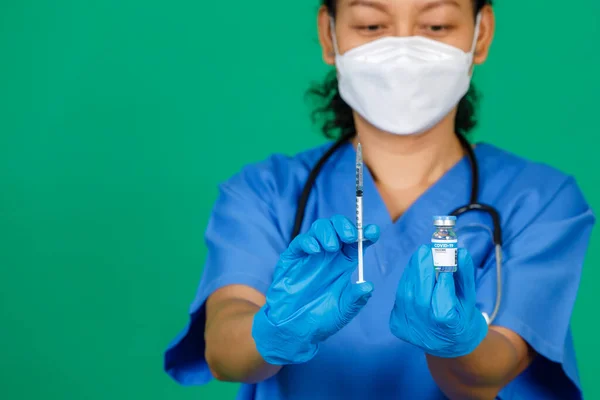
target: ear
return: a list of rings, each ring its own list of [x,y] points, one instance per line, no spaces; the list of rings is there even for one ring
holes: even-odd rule
[[[490,47],[492,43],[495,31],[495,17],[493,9],[490,5],[485,5],[481,11],[481,19],[480,23],[479,34],[475,48],[473,60],[474,64],[481,64],[485,62],[488,56]]]
[[[325,6],[321,6],[318,13],[318,20],[317,18],[319,39],[321,45],[322,51],[322,57],[325,63],[329,65],[335,65],[335,52],[333,44],[331,26],[331,17],[328,8]]]

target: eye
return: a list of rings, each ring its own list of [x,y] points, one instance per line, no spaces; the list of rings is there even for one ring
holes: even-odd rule
[[[372,33],[379,31],[381,28],[382,30],[382,25],[372,24],[373,25],[368,25],[358,26],[357,28],[358,30],[367,32]]]
[[[430,30],[434,32],[440,32],[446,30],[447,30],[448,26],[442,25],[433,25],[429,27]]]
[[[421,29],[425,34],[434,35],[443,35],[448,33],[454,28],[450,25],[440,24],[431,25],[427,24],[422,26]]]
[[[381,27],[381,25],[370,25],[366,27],[366,30],[372,32],[379,30]]]

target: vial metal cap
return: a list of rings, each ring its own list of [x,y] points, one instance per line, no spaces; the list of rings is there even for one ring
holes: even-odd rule
[[[443,226],[450,227],[455,226],[456,222],[456,216],[434,216],[433,219],[433,224],[436,226]]]

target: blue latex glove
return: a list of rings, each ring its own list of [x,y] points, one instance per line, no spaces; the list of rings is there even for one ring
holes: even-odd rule
[[[278,365],[295,364],[307,362],[317,354],[319,344],[349,323],[367,303],[374,286],[368,282],[357,284],[351,282],[351,276],[357,265],[358,254],[357,247],[358,234],[355,225],[344,216],[335,216],[329,220],[321,219],[315,222],[308,233],[297,236],[281,256],[276,266],[272,283],[266,294],[266,303],[254,317],[252,334],[259,353],[269,364]],[[379,239],[379,227],[371,225],[364,228],[364,250]]]
[[[482,342],[488,332],[488,326],[483,316],[476,307],[476,297],[473,260],[465,249],[459,249],[458,258],[458,271],[454,273],[440,273],[437,281],[430,247],[423,245],[413,255],[398,285],[395,304],[391,314],[390,323],[391,332],[399,338],[418,347],[427,353],[437,357],[452,358],[468,355]]]

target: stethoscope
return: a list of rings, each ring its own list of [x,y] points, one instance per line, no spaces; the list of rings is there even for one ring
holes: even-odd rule
[[[492,206],[478,202],[479,182],[479,170],[478,165],[474,151],[471,145],[463,135],[458,134],[458,137],[465,152],[470,165],[472,180],[470,199],[469,204],[458,208],[449,214],[457,217],[471,211],[478,211],[486,213],[491,217],[493,225],[493,230],[489,231],[489,227],[482,226],[491,233],[495,249],[495,254],[497,278],[496,298],[493,310],[490,316],[483,311],[484,317],[489,325],[493,322],[497,315],[501,304],[502,282],[502,232],[499,212]],[[294,225],[291,238],[295,238],[300,232],[304,218],[307,204],[312,188],[320,172],[325,164],[336,151],[352,138],[353,134],[347,134],[338,139],[324,154],[318,161],[310,172],[298,202]]]

